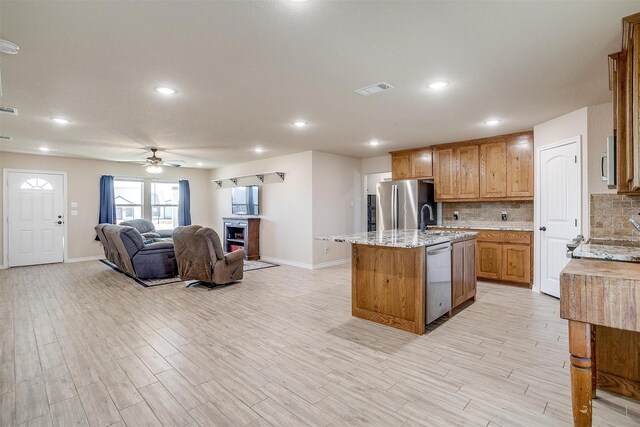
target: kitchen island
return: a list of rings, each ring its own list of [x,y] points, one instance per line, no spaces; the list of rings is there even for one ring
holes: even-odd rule
[[[450,311],[456,305],[475,297],[475,246],[476,232],[448,231],[387,230],[335,236],[321,237],[317,239],[352,244],[352,315],[358,317],[418,334],[424,334],[429,304],[431,311]],[[428,278],[435,293],[432,300],[426,297],[426,285]],[[433,263],[427,266],[427,259],[431,256],[449,257],[440,259],[446,261]],[[449,303],[448,309],[437,302],[446,296]]]

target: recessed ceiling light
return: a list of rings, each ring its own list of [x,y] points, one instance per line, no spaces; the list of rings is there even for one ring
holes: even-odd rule
[[[374,140],[369,141],[369,145],[376,146],[376,145],[380,145],[381,143],[382,142],[376,139],[372,139]]]
[[[254,148],[254,150],[256,153],[260,153],[264,152],[264,149],[261,147],[258,147]]]
[[[447,81],[441,80],[439,81],[435,81],[427,85],[431,89],[437,90],[442,89],[448,86],[449,84],[449,82]]]
[[[51,151],[50,150],[50,148],[46,147],[39,147],[39,150],[45,152]]]
[[[299,120],[295,121],[294,120],[293,124],[295,127],[302,128],[308,126],[309,123],[305,121]]]
[[[69,124],[71,121],[67,119],[58,117],[55,117],[51,119],[51,120],[59,124],[65,125],[63,124]]]
[[[19,51],[19,47],[14,43],[7,40],[1,39],[0,40],[0,51],[1,53],[12,54],[17,54]]]
[[[485,121],[484,120],[484,124],[491,126],[494,126],[500,123],[502,121],[498,119],[490,119]]]
[[[165,86],[156,86],[154,90],[159,93],[165,95],[172,95],[178,92],[177,91],[177,90],[171,87]]]

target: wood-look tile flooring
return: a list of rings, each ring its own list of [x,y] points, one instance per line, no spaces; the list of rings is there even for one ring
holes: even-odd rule
[[[208,292],[205,288],[186,289],[180,284],[145,288],[96,261],[0,270],[0,424],[39,426],[89,425],[93,426],[356,425],[402,426],[431,425],[559,426],[571,424],[566,323],[558,318],[558,300],[520,288],[480,283],[478,301],[418,336],[351,317],[350,269],[346,267],[309,271],[284,266],[249,272],[241,283]],[[640,424],[640,404],[601,391],[594,403],[594,425],[622,426]]]

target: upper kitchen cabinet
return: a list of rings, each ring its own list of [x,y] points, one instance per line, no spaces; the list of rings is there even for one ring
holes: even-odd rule
[[[613,98],[614,133],[616,138],[617,168],[617,189],[619,193],[627,193],[640,194],[640,13],[623,18],[622,23],[622,50],[609,56],[609,77]]]
[[[422,179],[433,178],[433,150],[429,148],[424,149],[396,151],[391,153],[392,157],[392,178],[400,180],[403,179]]]
[[[508,140],[506,144],[506,198],[533,198],[534,194],[533,163],[534,165],[533,146],[533,134],[527,133]]]
[[[462,142],[435,146],[434,157],[434,176],[436,201],[488,201],[533,200],[533,132],[524,132]]]
[[[480,168],[479,159],[479,147],[473,145],[455,148],[457,164],[457,178],[456,199],[476,199],[480,197],[480,185],[479,172]]]
[[[507,154],[507,149],[506,142],[502,141],[483,144],[480,147],[480,197],[485,198],[502,198],[506,196],[507,192],[507,164],[506,160]]]

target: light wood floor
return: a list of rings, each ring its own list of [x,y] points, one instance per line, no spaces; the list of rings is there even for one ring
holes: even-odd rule
[[[350,268],[340,267],[313,272],[284,266],[245,273],[244,282],[209,292],[203,288],[186,289],[180,284],[145,288],[96,261],[0,270],[0,425],[182,426],[209,425],[369,425],[392,426],[435,425],[557,426],[571,423],[566,323],[558,318],[558,300],[520,288],[480,283],[478,301],[419,336],[350,317]],[[620,426],[640,424],[640,404],[601,392],[594,404],[594,424]]]

